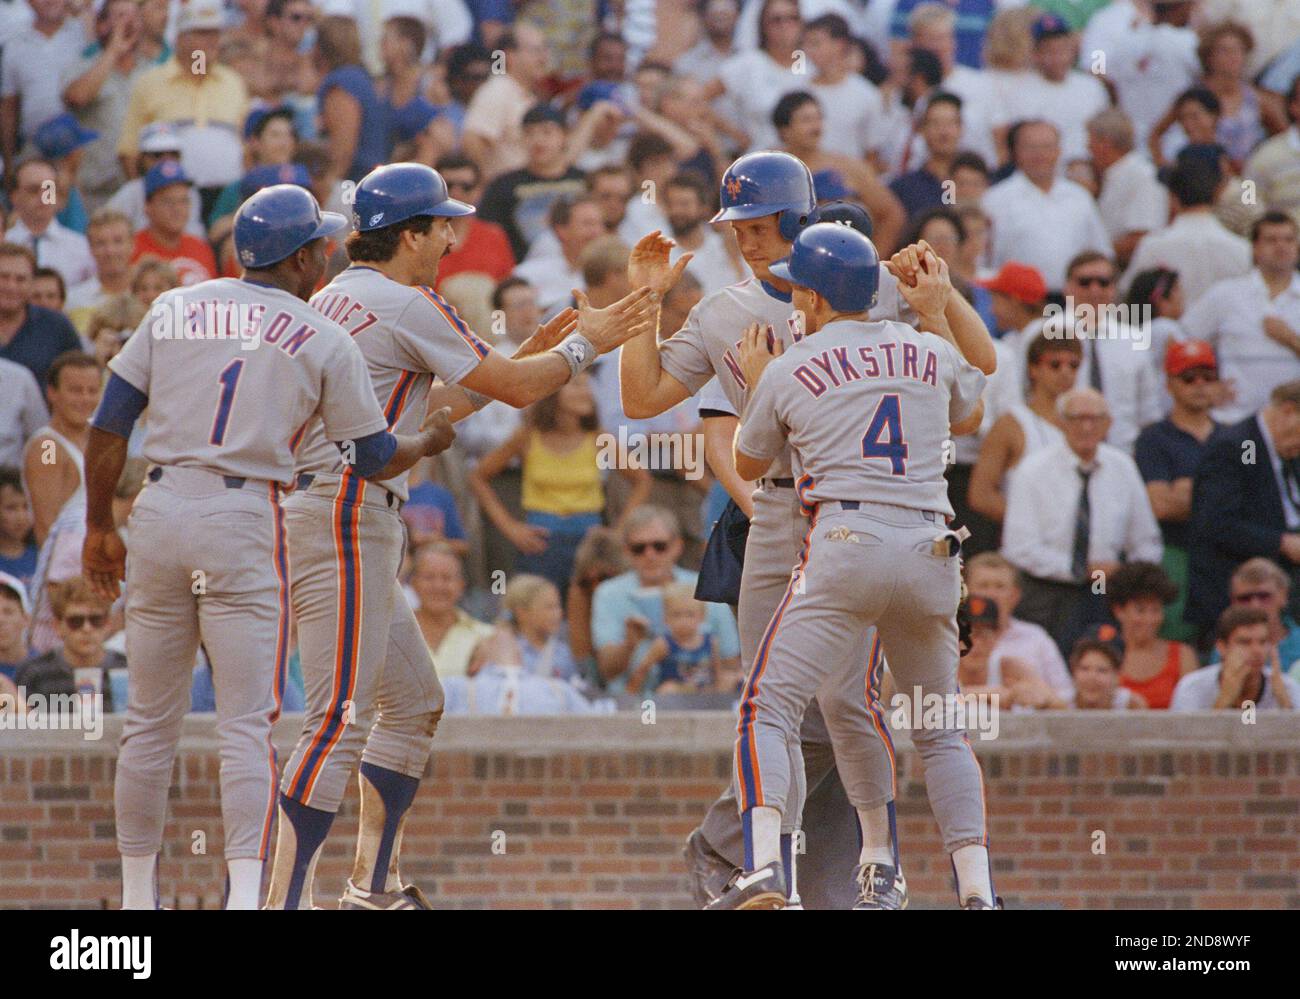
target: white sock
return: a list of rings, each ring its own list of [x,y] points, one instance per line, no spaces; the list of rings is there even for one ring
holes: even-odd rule
[[[226,909],[231,910],[242,909],[246,910],[259,908],[263,862],[256,858],[228,860],[229,890]]]
[[[860,864],[876,864],[893,867],[895,862],[890,833],[888,804],[869,810],[857,809],[857,813],[862,842],[859,859]]]
[[[959,900],[963,903],[972,896],[978,895],[990,905],[994,904],[987,847],[972,844],[960,847],[952,853],[952,858],[957,878]]]
[[[122,865],[122,909],[154,909],[157,903],[156,895],[155,874],[157,863],[157,854],[133,857],[123,855],[121,859]]]
[[[768,864],[779,861],[781,857],[781,848],[780,844],[782,815],[780,811],[771,807],[759,806],[753,808],[750,813],[753,848],[754,869],[758,870]]]

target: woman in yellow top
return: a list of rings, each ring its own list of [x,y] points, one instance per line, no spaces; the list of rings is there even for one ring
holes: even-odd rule
[[[516,571],[544,576],[566,593],[577,546],[590,528],[602,523],[605,514],[604,470],[612,465],[631,482],[631,492],[621,517],[650,496],[651,476],[645,469],[628,469],[611,436],[599,434],[595,403],[587,373],[582,373],[530,409],[525,424],[500,446],[483,457],[468,478],[478,502],[490,520],[522,554],[515,564]],[[512,516],[490,484],[516,458],[521,459],[523,522]]]

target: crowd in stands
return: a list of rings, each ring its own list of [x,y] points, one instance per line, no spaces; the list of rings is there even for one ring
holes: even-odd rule
[[[854,201],[868,208],[881,253],[925,239],[995,335],[998,359],[979,433],[957,440],[948,472],[971,595],[972,649],[960,664],[963,691],[996,693],[1012,710],[1294,708],[1300,689],[1300,4],[1256,0],[524,0],[13,0],[0,8],[0,615],[0,693],[97,691],[119,707],[129,688],[120,606],[103,606],[81,582],[82,458],[108,362],[166,289],[240,272],[230,234],[239,203],[268,184],[301,184],[326,207],[347,212],[352,185],[377,164],[405,159],[431,164],[478,214],[452,220],[457,243],[440,263],[438,289],[481,337],[509,352],[583,290],[597,308],[626,295],[629,246],[658,228],[695,257],[663,304],[663,336],[672,335],[700,298],[750,276],[728,227],[710,225],[722,171],[745,150],[783,148],[809,164],[819,202]],[[693,599],[702,546],[727,497],[705,468],[696,399],[651,420],[629,420],[619,400],[617,351],[526,412],[494,402],[461,423],[453,449],[418,466],[403,514],[411,542],[402,578],[456,713],[580,712],[631,705],[652,694],[712,707],[732,701],[745,672],[731,609]],[[122,525],[147,472],[137,436],[114,503]],[[194,669],[194,710],[212,709],[212,680],[202,656]],[[655,441],[670,461],[629,461],[635,441]],[[285,707],[302,706],[301,675],[293,661]],[[328,277],[347,264],[336,249]]]

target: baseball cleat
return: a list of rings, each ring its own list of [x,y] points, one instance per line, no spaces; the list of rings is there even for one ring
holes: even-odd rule
[[[720,896],[705,907],[709,910],[736,909],[785,909],[787,901],[787,893],[783,868],[778,860],[752,872],[737,871]]]
[[[711,848],[698,828],[689,835],[683,850],[692,895],[698,908],[704,908],[719,897],[739,870]]]
[[[906,881],[901,871],[889,865],[877,864],[863,864],[857,871],[856,878],[859,888],[859,897],[853,908],[857,910],[901,910],[907,908],[908,898]]]
[[[972,895],[961,904],[961,910],[1000,910],[1004,909],[1003,900],[995,895],[994,904],[990,905],[988,901],[981,896],[977,895]]]
[[[379,893],[368,892],[359,888],[350,879],[339,903],[339,910],[393,910],[416,909],[432,910],[432,907],[419,888],[412,885],[404,886],[400,891]]]

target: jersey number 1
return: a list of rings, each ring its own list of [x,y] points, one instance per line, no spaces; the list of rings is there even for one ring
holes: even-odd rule
[[[224,369],[219,377],[221,392],[210,436],[210,443],[219,447],[223,444],[231,410],[244,363],[244,359],[235,359]]]
[[[891,474],[898,476],[905,475],[908,446],[903,437],[900,398],[897,394],[886,394],[880,401],[861,442],[863,459],[877,458],[890,460]],[[882,440],[887,432],[888,439]]]

